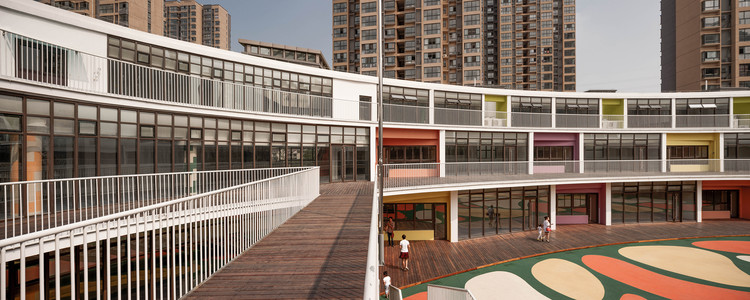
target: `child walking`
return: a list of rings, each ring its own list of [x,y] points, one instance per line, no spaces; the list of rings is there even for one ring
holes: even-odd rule
[[[538,225],[537,229],[538,233],[537,241],[542,241],[544,233],[543,231],[542,224],[538,224]]]

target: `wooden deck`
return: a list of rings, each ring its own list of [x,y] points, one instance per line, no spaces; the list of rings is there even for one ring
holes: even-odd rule
[[[701,223],[659,223],[606,226],[602,225],[561,225],[553,232],[550,243],[536,241],[537,231],[526,232],[486,237],[452,243],[445,241],[411,241],[409,271],[400,271],[400,261],[398,257],[399,247],[386,247],[385,258],[385,266],[381,267],[380,274],[387,269],[394,286],[404,288],[433,279],[513,259],[569,249],[609,244],[662,239],[738,235],[750,235],[750,220],[728,220],[724,221],[705,221]]]
[[[277,229],[188,295],[185,298],[200,299],[216,298],[227,299],[350,299],[361,298],[363,294],[372,204],[373,182],[368,182],[321,184],[321,196]]]

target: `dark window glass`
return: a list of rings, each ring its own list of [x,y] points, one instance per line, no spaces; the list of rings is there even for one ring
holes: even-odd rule
[[[96,176],[97,165],[96,164],[97,151],[96,138],[78,138],[78,177],[89,177]]]
[[[74,162],[74,137],[64,137],[58,136],[54,138],[53,168],[54,172],[53,176],[56,179],[69,178],[73,178]]]
[[[155,142],[152,140],[140,140],[139,151],[138,156],[139,154],[139,174],[145,174],[154,173],[155,169],[154,167],[155,163]]]
[[[100,176],[106,176],[117,175],[117,160],[118,154],[117,139],[107,138],[101,138],[100,141],[100,173],[99,171]]]

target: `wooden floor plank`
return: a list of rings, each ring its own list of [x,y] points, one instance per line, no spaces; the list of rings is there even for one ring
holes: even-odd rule
[[[372,196],[373,186],[371,182],[321,184],[321,196],[203,284],[190,293],[186,298],[199,299],[214,298],[231,299],[307,299],[311,298],[324,299],[350,299],[361,298],[363,294],[370,221],[372,210]]]

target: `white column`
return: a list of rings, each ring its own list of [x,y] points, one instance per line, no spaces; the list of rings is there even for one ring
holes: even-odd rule
[[[551,128],[556,128],[556,97],[552,97],[551,100]]]
[[[369,142],[371,146],[370,149],[375,149],[374,151],[370,151],[370,175],[371,181],[375,181],[377,177],[377,160],[378,162],[377,153],[377,138],[376,136],[378,131],[377,129],[377,125],[373,125],[375,126],[370,127],[370,140]]]
[[[610,182],[609,182],[605,184],[605,225],[607,226],[611,226],[612,224],[612,215],[611,211],[612,201],[612,187]]]
[[[439,133],[439,149],[438,149],[440,168],[440,177],[445,177],[445,171],[446,155],[445,130],[440,130]]]
[[[717,146],[719,150],[719,172],[724,172],[725,168],[725,164],[724,160],[725,156],[724,147],[725,142],[724,139],[725,138],[724,133],[719,133],[719,145]]]
[[[676,102],[673,97],[672,99],[669,103],[672,113],[670,114],[672,117],[672,128],[676,128],[677,126],[677,104],[674,102]]]
[[[533,174],[534,158],[534,132],[529,132],[528,137],[529,138],[528,143],[528,155],[527,153],[528,161],[528,174]]]
[[[429,93],[429,113],[428,111],[429,124],[434,124],[434,114],[435,110],[434,101],[434,90],[430,90]]]
[[[450,191],[450,201],[449,205],[450,209],[450,242],[459,242],[458,235],[458,191]]]
[[[734,99],[735,98],[731,97],[729,99],[729,115],[730,121],[729,128],[736,128],[734,116],[733,105]]]
[[[699,180],[697,181],[696,194],[696,221],[698,222],[702,222],[702,182],[704,181]]]
[[[603,100],[601,97],[599,100],[598,114],[599,116],[599,123],[598,128],[602,129],[603,111]]]
[[[550,210],[550,221],[552,224],[552,230],[555,230],[556,228],[557,223],[556,218],[556,185],[551,185],[550,188],[549,204]]]
[[[510,96],[506,96],[506,127],[510,127],[512,126],[511,121],[512,107],[511,103],[512,97]]]
[[[623,128],[628,128],[628,99],[623,99]]]
[[[578,153],[579,169],[579,173],[584,173],[584,151],[584,133],[579,133],[578,142]]]
[[[667,172],[667,134],[662,132],[661,137],[661,172],[663,173]]]
[[[480,123],[479,125],[483,127],[485,127],[485,123],[486,109],[486,105],[485,96],[483,93],[481,96],[481,110]]]

